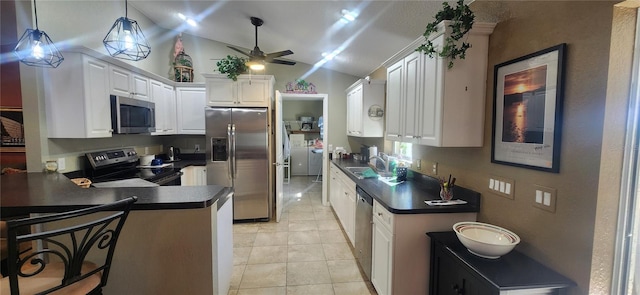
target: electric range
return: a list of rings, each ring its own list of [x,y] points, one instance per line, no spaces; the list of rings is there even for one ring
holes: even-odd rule
[[[95,187],[114,187],[137,186],[179,185],[182,173],[171,165],[166,167],[150,168],[139,168],[139,157],[136,151],[132,148],[119,148],[109,150],[86,153],[86,159],[87,163],[85,171],[85,176],[91,180]],[[147,185],[144,183],[152,183]]]

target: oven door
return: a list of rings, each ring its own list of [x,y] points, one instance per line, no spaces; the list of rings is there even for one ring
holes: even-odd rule
[[[172,174],[165,176],[162,177],[158,179],[151,180],[151,183],[152,182],[161,186],[180,186],[181,184],[181,180],[182,172],[179,172],[179,171]]]

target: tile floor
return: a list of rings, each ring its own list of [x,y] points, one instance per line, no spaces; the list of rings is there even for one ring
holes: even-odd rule
[[[358,266],[349,243],[330,207],[323,206],[321,202],[322,183],[314,183],[315,177],[296,176],[291,178],[290,184],[284,184],[285,200],[284,214],[280,222],[234,223],[234,269],[229,293],[234,295],[255,294],[292,295],[296,294],[315,295],[362,295],[377,294]]]

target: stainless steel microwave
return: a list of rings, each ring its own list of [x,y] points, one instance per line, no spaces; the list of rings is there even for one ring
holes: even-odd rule
[[[149,133],[155,131],[155,104],[152,102],[126,97],[110,95],[111,107],[112,128],[114,133],[123,134],[128,134]]]

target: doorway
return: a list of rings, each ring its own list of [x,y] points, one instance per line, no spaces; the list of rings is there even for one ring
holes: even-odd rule
[[[293,94],[276,92],[276,164],[277,168],[276,177],[276,220],[279,221],[285,206],[292,204],[294,196],[301,195],[305,189],[320,188],[322,205],[328,206],[328,182],[327,172],[329,167],[328,156],[329,129],[328,106],[328,96],[324,94]],[[300,187],[300,183],[307,183],[303,180],[295,182],[296,186],[290,181],[286,188],[284,184],[284,164],[286,156],[294,156],[289,158],[288,169],[291,169],[291,177],[302,177],[312,180],[307,187]],[[286,145],[280,141],[284,141],[284,132],[294,137],[288,137],[291,150],[287,154],[282,148]],[[296,161],[295,150],[300,151]],[[319,165],[312,160],[318,159],[319,154]],[[310,157],[312,161],[311,166],[309,161]]]

